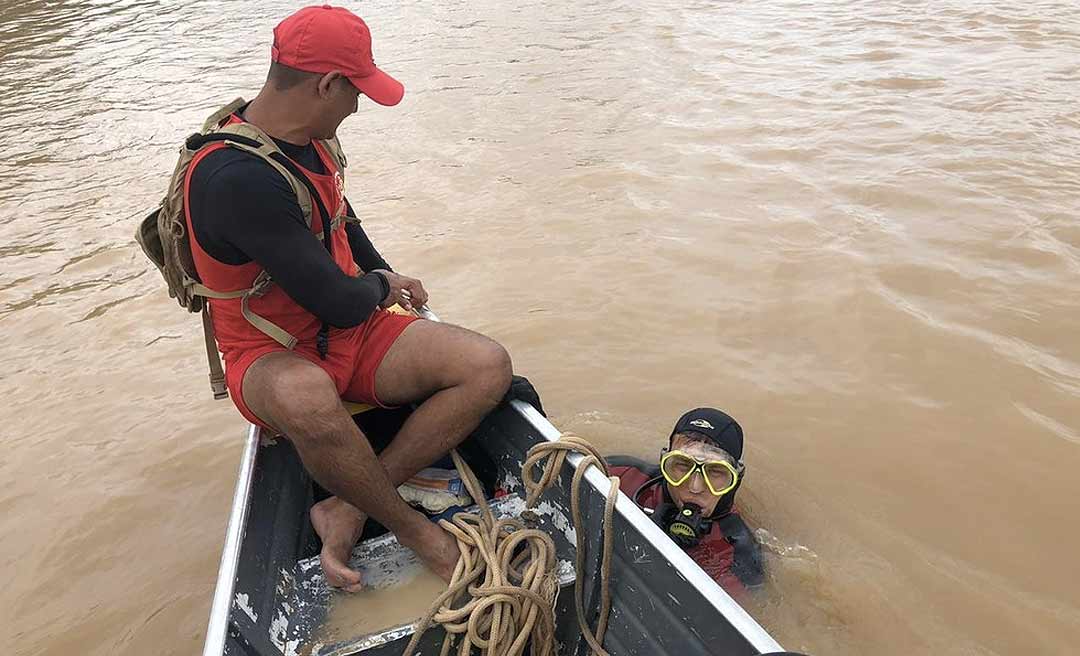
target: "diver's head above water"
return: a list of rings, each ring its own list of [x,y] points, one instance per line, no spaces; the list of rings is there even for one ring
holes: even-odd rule
[[[677,422],[669,438],[669,446],[661,451],[659,463],[667,493],[675,506],[681,510],[685,508],[698,509],[701,517],[707,518],[725,514],[730,511],[745,468],[741,461],[743,449],[743,430],[734,419],[722,411],[711,408],[699,408],[685,413]]]

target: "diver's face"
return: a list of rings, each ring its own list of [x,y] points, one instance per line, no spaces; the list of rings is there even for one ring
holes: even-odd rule
[[[685,482],[678,486],[665,482],[669,494],[675,503],[677,507],[681,508],[689,502],[701,507],[703,516],[708,517],[713,513],[721,497],[712,494],[704,479],[700,470],[693,473]],[[692,441],[682,434],[676,434],[672,440],[671,450],[678,450],[698,460],[710,461],[724,460],[734,465],[736,461],[727,452],[713,445],[697,441]]]

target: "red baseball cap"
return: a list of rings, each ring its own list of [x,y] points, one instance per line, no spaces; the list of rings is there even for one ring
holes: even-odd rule
[[[372,56],[370,30],[363,20],[345,8],[323,5],[303,8],[285,19],[274,29],[274,42],[271,49],[272,61],[306,72],[325,74],[336,70],[342,72],[354,86],[377,103],[387,106],[396,105],[403,98],[404,88],[401,83],[376,67]]]

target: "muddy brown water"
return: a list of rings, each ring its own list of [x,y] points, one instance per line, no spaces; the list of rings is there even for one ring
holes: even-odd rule
[[[374,30],[376,59],[408,86],[404,103],[393,110],[366,105],[341,128],[351,165],[348,192],[375,242],[398,270],[423,278],[442,317],[499,338],[541,391],[555,423],[612,450],[651,457],[681,410],[701,403],[722,406],[740,419],[749,435],[741,505],[768,545],[770,582],[750,611],[787,647],[817,654],[1071,654],[1080,649],[1080,307],[1080,18],[1070,2],[755,2],[401,3],[377,0],[361,7]],[[0,469],[0,623],[15,654],[191,654],[201,645],[245,427],[231,405],[209,400],[197,321],[175,308],[131,242],[136,217],[159,198],[179,141],[221,102],[256,91],[265,72],[271,27],[297,5],[284,2],[29,1],[0,3]]]

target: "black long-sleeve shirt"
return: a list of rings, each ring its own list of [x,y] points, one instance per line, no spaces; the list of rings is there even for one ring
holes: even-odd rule
[[[276,170],[253,155],[231,148],[223,148],[209,154],[197,165],[192,175],[189,200],[193,228],[199,244],[210,256],[224,263],[237,265],[256,261],[293,300],[327,324],[340,328],[358,325],[367,319],[390,290],[383,275],[368,273],[357,278],[345,274],[330,256],[326,248],[306,224],[293,190]],[[390,268],[359,225],[348,223],[345,227],[354,259],[363,272]],[[323,174],[325,169],[313,144],[302,146],[274,140],[286,156],[310,170]],[[356,216],[349,205],[346,213]]]

